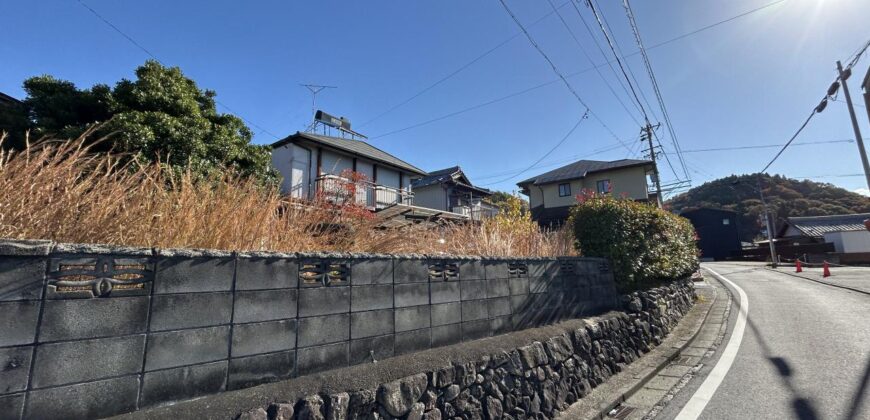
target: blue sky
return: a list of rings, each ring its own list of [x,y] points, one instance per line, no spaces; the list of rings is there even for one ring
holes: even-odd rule
[[[599,70],[634,116],[630,116],[594,70],[567,78],[592,111],[629,147],[623,147],[597,120],[589,118],[538,167],[518,174],[552,148],[574,125],[585,109],[559,81],[480,108],[392,134],[399,130],[558,79],[523,35],[497,0],[383,1],[207,1],[131,1],[84,0],[88,5],[168,65],[178,65],[202,87],[216,90],[221,102],[262,129],[254,128],[256,143],[268,143],[301,129],[310,121],[311,94],[299,83],[315,83],[339,86],[318,95],[318,107],[347,118],[376,145],[428,171],[459,164],[476,183],[510,192],[520,180],[581,157],[605,160],[639,157],[637,145],[639,115],[608,66]],[[784,143],[804,120],[835,76],[835,61],[848,59],[870,36],[866,18],[870,13],[870,0],[788,0],[756,13],[647,51],[695,185],[728,174],[758,172],[777,152],[776,148],[710,152],[690,152],[700,149]],[[133,77],[133,70],[149,56],[97,18],[79,2],[4,0],[0,5],[7,37],[1,45],[0,91],[22,98],[21,81],[33,75],[50,74],[84,87]],[[646,47],[769,3],[774,0],[635,0],[631,4]],[[866,188],[855,143],[843,142],[790,147],[769,172],[833,183],[851,190]],[[563,74],[574,74],[591,65],[555,14],[533,23],[553,10],[546,0],[505,0]],[[796,142],[854,139],[845,104],[835,101],[812,121]],[[623,53],[637,51],[621,0],[599,0],[600,9]],[[564,0],[552,0],[596,65],[605,62],[572,6]],[[661,116],[639,54],[625,60],[660,121]],[[372,119],[511,37],[510,41],[441,84],[391,112]],[[860,81],[870,64],[866,56],[856,67],[850,86],[854,99],[860,99]],[[589,8],[578,7],[611,60]],[[865,108],[857,108],[864,138],[870,136]],[[660,131],[666,151],[674,151],[665,130]],[[675,178],[666,164],[662,166],[663,180]]]

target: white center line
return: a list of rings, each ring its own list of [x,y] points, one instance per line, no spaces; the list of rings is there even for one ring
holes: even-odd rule
[[[724,379],[735,359],[744,335],[749,305],[748,298],[744,290],[709,267],[703,267],[708,271],[737,290],[740,300],[738,316],[729,341],[719,360],[702,384],[676,417],[677,420],[694,420],[698,418]]]

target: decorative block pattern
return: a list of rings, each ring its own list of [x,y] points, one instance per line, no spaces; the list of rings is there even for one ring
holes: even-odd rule
[[[124,296],[148,294],[154,278],[154,265],[151,258],[133,258],[99,255],[85,258],[51,258],[49,267],[47,291],[48,298],[86,298],[114,296]]]

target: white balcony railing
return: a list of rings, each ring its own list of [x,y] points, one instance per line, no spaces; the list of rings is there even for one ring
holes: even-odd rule
[[[374,210],[382,209],[397,204],[413,205],[413,193],[402,189],[380,185],[369,181],[359,180],[355,181],[340,176],[327,174],[316,178],[317,191],[321,198],[336,204],[356,204]]]

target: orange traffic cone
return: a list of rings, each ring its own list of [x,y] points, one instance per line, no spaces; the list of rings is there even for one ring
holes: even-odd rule
[[[796,269],[795,273],[801,273],[802,271],[802,267],[801,262],[798,258],[796,261],[796,266],[795,264]]]
[[[823,266],[823,277],[827,277],[831,276],[831,275],[828,262],[826,261],[824,261]]]

